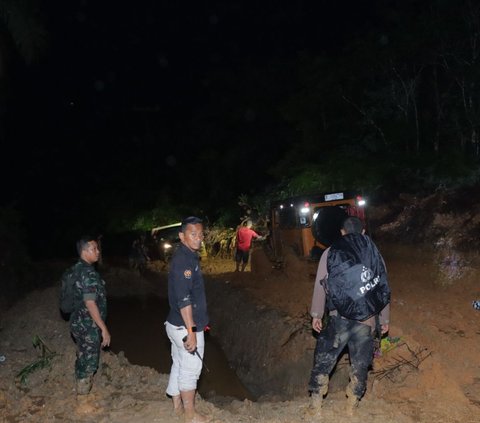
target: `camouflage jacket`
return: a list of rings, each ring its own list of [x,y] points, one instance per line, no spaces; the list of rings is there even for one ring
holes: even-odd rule
[[[70,317],[71,322],[77,321],[75,322],[81,321],[95,325],[85,304],[85,300],[94,300],[96,303],[100,313],[101,318],[105,321],[107,314],[106,287],[105,281],[101,278],[99,274],[95,269],[93,265],[89,264],[80,258],[79,260],[75,265],[75,271],[76,277],[74,291],[74,311]]]

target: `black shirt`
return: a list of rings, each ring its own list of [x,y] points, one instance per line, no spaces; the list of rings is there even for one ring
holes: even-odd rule
[[[209,321],[207,310],[206,298],[203,277],[201,271],[199,258],[197,253],[192,251],[182,243],[174,254],[170,263],[170,269],[168,277],[168,293],[170,309],[167,319],[168,322],[176,326],[185,326],[180,310],[188,305],[192,305],[193,320],[199,331],[203,330]]]

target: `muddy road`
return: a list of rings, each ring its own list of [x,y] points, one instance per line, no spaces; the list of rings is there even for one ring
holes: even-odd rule
[[[370,379],[369,390],[353,419],[344,413],[342,364],[333,380],[324,411],[325,421],[416,422],[478,422],[480,398],[480,357],[478,353],[480,312],[472,308],[471,301],[480,297],[480,287],[477,282],[478,258],[471,254],[468,268],[460,278],[447,285],[439,275],[435,251],[380,244],[388,266],[393,293],[391,336],[401,338],[399,346],[376,360]],[[209,290],[213,330],[232,366],[247,386],[260,394],[256,402],[231,398],[200,400],[199,408],[218,422],[291,422],[310,421],[306,385],[315,341],[311,334],[307,313],[313,287],[314,265],[290,259],[282,270],[273,269],[261,251],[255,251],[252,263],[253,268],[242,274],[234,273],[232,260],[209,259],[203,263]],[[33,292],[2,315],[0,327],[0,353],[7,358],[0,366],[0,416],[4,422],[70,422],[178,422],[170,413],[170,404],[164,394],[168,376],[152,368],[132,365],[123,352],[103,354],[102,365],[89,398],[80,402],[75,397],[73,379],[74,346],[68,334],[68,325],[57,313],[57,288]],[[164,269],[152,263],[148,278],[140,278],[125,268],[109,267],[107,262],[103,272],[112,298],[165,296]],[[35,371],[22,384],[16,376],[19,371],[39,358],[31,339],[36,334],[56,353],[49,367]],[[222,343],[232,319],[240,327],[251,325],[245,338],[239,330],[234,342]],[[283,336],[262,336],[261,341],[267,348],[255,344],[255,335],[260,333],[264,326],[266,334],[279,333]],[[165,336],[161,326],[146,332],[146,336],[161,338]]]

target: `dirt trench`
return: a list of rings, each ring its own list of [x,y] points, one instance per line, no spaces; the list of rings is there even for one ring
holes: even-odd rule
[[[208,297],[210,298],[209,311],[212,327],[212,335],[218,339],[232,366],[241,380],[257,398],[265,397],[290,398],[307,392],[308,375],[311,368],[315,340],[312,336],[310,326],[304,319],[291,317],[281,311],[259,304],[252,303],[251,299],[240,288],[232,286],[229,282],[216,279],[208,285]]]
[[[306,397],[308,393],[308,381],[313,361],[313,355],[316,339],[311,327],[311,318],[308,312],[317,262],[299,258],[292,252],[285,255],[284,267],[279,268],[272,263],[264,245],[257,245],[254,249],[246,272],[232,272],[233,264],[227,260],[216,260],[215,264],[205,263],[208,278],[207,291],[209,300],[209,309],[212,325],[212,333],[219,341],[237,375],[252,393],[261,400],[267,399],[284,400],[294,397]],[[330,391],[335,392],[344,389],[348,383],[348,364],[343,359],[331,378]]]

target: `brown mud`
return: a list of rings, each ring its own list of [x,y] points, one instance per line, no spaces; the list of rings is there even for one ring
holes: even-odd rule
[[[385,206],[371,211],[376,230],[371,233],[386,259],[392,291],[392,313],[389,336],[401,338],[396,348],[375,359],[367,393],[353,417],[346,413],[344,388],[349,366],[345,357],[337,368],[320,419],[311,414],[306,389],[315,341],[309,326],[308,310],[313,289],[315,264],[288,255],[281,269],[273,268],[262,248],[257,246],[252,256],[252,268],[243,273],[235,273],[233,260],[209,258],[202,263],[206,276],[213,335],[220,343],[240,378],[259,398],[257,402],[232,400],[221,404],[198,398],[198,409],[217,422],[292,422],[315,421],[356,422],[479,422],[480,402],[480,312],[472,308],[472,300],[480,299],[478,241],[471,238],[479,221],[480,210],[474,206],[461,213],[452,206],[448,209],[438,198],[420,199],[408,197],[395,204],[395,213]],[[80,401],[75,396],[73,379],[74,345],[68,333],[68,325],[57,313],[57,289],[53,287],[32,293],[2,314],[0,322],[0,354],[7,358],[0,365],[0,422],[182,422],[171,413],[171,402],[164,396],[168,376],[150,368],[133,365],[121,354],[104,353],[91,395]],[[104,272],[110,295],[165,295],[165,286],[156,282],[156,275],[165,271],[155,263],[151,265],[149,278],[134,277],[128,270],[109,266],[107,262]],[[31,373],[23,384],[16,376],[20,370],[37,359],[39,353],[32,345],[32,338],[39,335],[49,348],[57,353],[50,366]],[[419,242],[418,218],[423,221],[424,243]],[[402,233],[408,233],[410,245],[401,244]],[[163,332],[151,336],[165,336]]]

